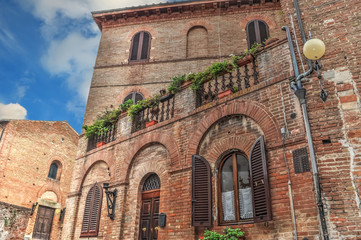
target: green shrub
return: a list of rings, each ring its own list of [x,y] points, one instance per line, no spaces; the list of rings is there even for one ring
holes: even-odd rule
[[[238,228],[234,229],[226,227],[223,231],[224,233],[225,234],[220,234],[214,231],[205,230],[204,234],[205,235],[198,240],[238,240],[239,238],[244,236],[244,232],[242,231]]]

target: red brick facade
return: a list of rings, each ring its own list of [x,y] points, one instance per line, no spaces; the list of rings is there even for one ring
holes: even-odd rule
[[[265,47],[256,54],[258,81],[227,97],[197,107],[196,94],[185,85],[174,97],[173,117],[141,130],[132,132],[132,120],[124,115],[118,120],[116,140],[96,149],[87,151],[88,140],[81,134],[71,188],[67,203],[67,211],[62,239],[79,239],[84,213],[85,199],[90,188],[96,183],[110,183],[110,190],[117,189],[117,195],[114,221],[107,216],[106,199],[104,194],[97,239],[139,239],[143,184],[151,173],[158,174],[161,183],[159,212],[167,214],[166,226],[158,229],[158,239],[198,239],[206,228],[192,226],[192,155],[201,155],[209,163],[212,173],[212,227],[206,227],[219,232],[225,227],[220,218],[221,201],[220,176],[222,156],[230,149],[235,149],[248,158],[253,144],[258,137],[264,136],[265,142],[272,220],[258,223],[250,221],[228,226],[239,227],[246,232],[246,239],[294,239],[294,229],[288,187],[291,182],[298,238],[323,239],[319,212],[316,204],[312,169],[303,173],[295,173],[293,150],[305,148],[309,151],[302,110],[298,99],[289,85],[294,76],[289,48],[281,27],[290,24],[289,14],[294,12],[292,0],[262,1],[252,4],[234,1],[199,1],[93,13],[93,17],[102,31],[102,35],[83,124],[91,124],[99,113],[111,105],[116,106],[130,91],[139,90],[144,96],[155,94],[169,82],[171,77],[203,70],[221,57],[239,53],[247,48],[246,24],[253,19],[263,20],[269,27],[270,36],[281,39]],[[360,33],[360,26],[356,24],[360,5],[357,1],[313,2],[299,1],[306,30],[311,30],[314,36],[325,41],[327,51],[322,61],[322,81],[329,95],[325,103],[319,97],[320,87],[315,73],[302,80],[307,93],[306,98],[317,163],[320,176],[321,193],[329,239],[357,239],[361,235],[360,202],[360,120],[360,73],[358,68],[360,53],[356,32]],[[138,31],[147,31],[152,35],[149,61],[141,63],[128,63],[131,39]],[[288,130],[283,147],[281,128]],[[199,35],[199,48],[193,46],[196,42]],[[290,180],[288,176],[286,161],[290,170]]]
[[[50,239],[61,239],[62,223],[59,219],[61,210],[65,208],[65,203],[69,190],[78,140],[78,134],[72,129],[68,123],[64,122],[31,121],[25,120],[0,121],[0,132],[1,136],[0,143],[0,157],[1,161],[0,170],[1,176],[0,193],[0,208],[2,212],[0,220],[5,222],[2,229],[0,227],[1,239],[25,239],[31,239],[33,235],[38,211],[39,207],[49,207],[54,210]],[[57,173],[54,179],[48,177],[51,163],[55,163],[58,167]],[[31,214],[33,203],[35,206],[34,210]]]

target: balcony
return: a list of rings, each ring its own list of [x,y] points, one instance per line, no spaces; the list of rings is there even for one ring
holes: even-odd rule
[[[109,127],[109,130],[100,134],[101,135],[92,135],[88,140],[87,151],[89,151],[96,148],[111,142],[116,140],[117,128],[117,123]]]

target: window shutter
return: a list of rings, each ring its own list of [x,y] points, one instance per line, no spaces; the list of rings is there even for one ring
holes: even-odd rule
[[[82,226],[81,236],[97,236],[98,233],[100,216],[102,200],[102,189],[97,182],[89,191],[87,196],[85,205],[83,221]]]
[[[248,47],[251,48],[253,44],[253,43],[257,42],[256,30],[255,21],[250,22],[247,26],[247,31],[248,43]]]
[[[269,36],[268,37],[268,32],[267,25],[262,21],[258,21],[259,28],[260,38],[260,42],[263,43]]]
[[[252,185],[253,200],[254,216],[254,222],[268,221],[272,219],[271,210],[270,193],[269,188],[266,158],[264,142],[264,137],[262,136],[257,139],[252,147],[250,154],[250,162]]]
[[[131,56],[130,60],[137,60],[138,52],[139,45],[140,39],[140,33],[137,33],[134,37],[133,39],[131,52]]]
[[[94,187],[92,187],[89,191],[87,196],[86,199],[85,207],[84,212],[82,227],[82,234],[84,233],[88,233],[89,226],[89,222],[91,206],[93,195]]]
[[[211,190],[212,192],[211,183],[211,169],[209,163],[202,157],[197,155],[193,155],[192,158],[192,226],[212,226],[212,197]]]
[[[142,43],[141,58],[139,59],[143,60],[147,60],[148,59],[149,43],[150,37],[149,39],[149,34],[145,32],[143,34],[143,40],[142,38],[143,45]]]

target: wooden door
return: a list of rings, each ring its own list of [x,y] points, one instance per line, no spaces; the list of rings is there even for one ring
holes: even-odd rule
[[[35,224],[33,232],[33,239],[43,240],[47,240],[50,239],[50,235],[51,231],[53,218],[54,214],[54,209],[49,207],[39,206]]]
[[[158,190],[153,190],[151,191],[143,192],[142,195],[141,216],[140,219],[140,228],[139,239],[142,240],[157,240],[158,238],[158,229],[159,207],[159,201],[160,191]]]

